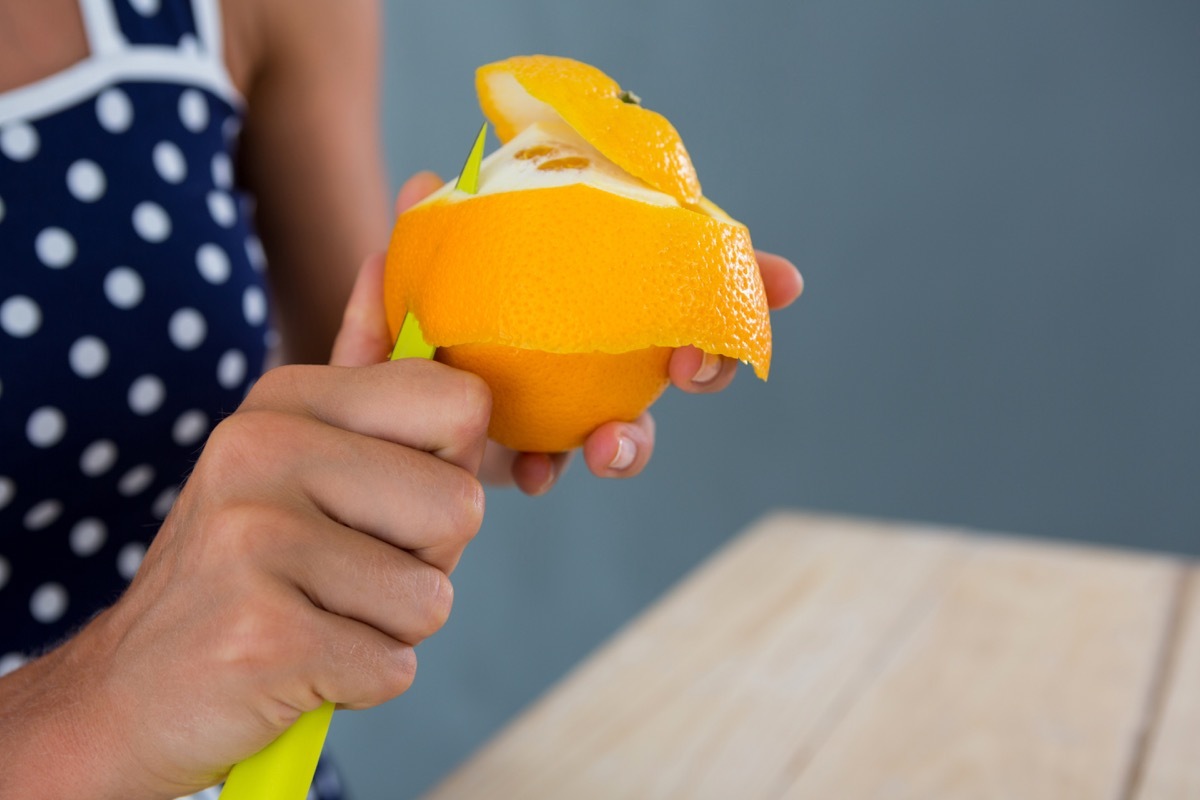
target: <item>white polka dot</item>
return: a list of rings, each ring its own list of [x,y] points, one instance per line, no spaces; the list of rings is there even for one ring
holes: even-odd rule
[[[159,204],[149,201],[145,201],[137,205],[133,211],[132,218],[133,227],[140,237],[151,243],[159,243],[168,238],[171,232],[171,221],[166,211]]]
[[[198,53],[199,49],[199,43],[197,37],[190,33],[185,33],[179,37],[178,46],[183,53],[190,55]]]
[[[247,373],[247,359],[241,351],[235,350],[229,350],[222,355],[218,362],[217,369],[217,379],[220,385],[227,389],[234,389],[242,383]]]
[[[159,12],[161,5],[160,0],[129,0],[129,4],[141,15],[147,17],[153,16]]]
[[[0,509],[6,508],[16,494],[16,486],[13,480],[6,476],[0,476]]]
[[[209,123],[209,109],[207,101],[202,93],[194,89],[187,89],[180,97],[178,109],[180,118],[185,128],[194,133],[201,132]]]
[[[114,268],[105,276],[104,287],[105,295],[114,306],[123,309],[133,308],[139,304],[144,296],[144,283],[139,274],[131,268],[122,266]]]
[[[155,517],[159,519],[163,519],[169,514],[171,509],[179,494],[179,488],[175,487],[171,487],[162,491],[155,500],[152,506],[152,512]]]
[[[65,415],[58,409],[50,406],[44,406],[35,410],[29,417],[26,424],[26,435],[32,445],[41,448],[48,448],[58,443],[63,438],[67,427]]]
[[[236,207],[232,198],[228,193],[220,191],[212,191],[207,194],[207,202],[210,213],[214,221],[219,225],[226,228],[232,227],[236,222]]]
[[[37,236],[35,242],[35,250],[40,261],[47,267],[58,269],[68,266],[74,261],[77,251],[76,243],[71,234],[61,228],[51,227],[42,230]]]
[[[117,556],[117,569],[120,575],[127,580],[132,580],[145,557],[146,548],[143,544],[134,542],[127,544],[120,549]]]
[[[0,589],[3,589],[7,583],[11,574],[11,567],[8,561],[4,556],[0,555]]]
[[[155,146],[152,152],[152,158],[156,171],[163,180],[172,184],[177,184],[185,180],[187,173],[187,165],[185,157],[177,145],[169,141],[162,141]]]
[[[266,269],[267,261],[265,253],[260,239],[257,236],[251,235],[246,238],[245,245],[246,252],[252,266],[255,270],[260,272]]]
[[[203,244],[197,251],[196,258],[197,268],[204,279],[210,283],[218,285],[227,281],[231,273],[231,267],[229,259],[225,251],[215,244]]]
[[[105,343],[99,338],[92,336],[84,336],[74,342],[69,351],[68,357],[71,368],[80,378],[93,378],[103,373],[109,362],[109,350]]]
[[[36,621],[46,624],[50,624],[59,620],[66,611],[69,602],[67,591],[61,584],[52,582],[43,584],[36,589],[31,596],[29,605],[30,611]]]
[[[213,157],[211,165],[212,178],[215,185],[219,188],[227,190],[233,188],[234,175],[232,163],[228,153],[220,152]]]
[[[105,473],[112,468],[118,457],[118,449],[115,443],[110,440],[102,439],[94,442],[84,449],[80,457],[80,470],[89,477],[96,477]]]
[[[147,464],[142,464],[134,467],[121,476],[118,482],[118,492],[124,496],[131,497],[141,493],[152,483],[155,477],[155,470]]]
[[[173,344],[183,350],[193,350],[202,344],[207,334],[207,324],[202,314],[194,308],[182,308],[173,313],[168,324],[168,333]]]
[[[132,124],[134,111],[130,99],[122,90],[115,88],[110,88],[101,93],[96,102],[96,112],[99,123],[107,131],[114,134],[122,133],[128,130]]]
[[[93,202],[99,199],[104,195],[107,185],[105,174],[96,162],[86,159],[81,159],[74,162],[68,169],[66,177],[67,185],[70,192],[74,197],[82,202]]]
[[[173,426],[172,433],[173,440],[180,446],[190,446],[200,441],[208,431],[209,423],[208,417],[202,412],[198,410],[189,410],[178,417]]]
[[[158,377],[151,375],[144,375],[134,380],[128,391],[128,402],[130,407],[136,414],[144,416],[154,413],[160,408],[165,398],[166,393],[164,384]]]
[[[41,308],[31,298],[21,295],[17,295],[7,298],[0,306],[0,327],[9,335],[18,338],[25,338],[36,332],[40,327],[42,320]]]
[[[17,122],[0,127],[0,151],[11,160],[20,162],[27,161],[35,156],[40,148],[40,139],[35,128],[26,122]]]
[[[242,304],[244,316],[248,323],[254,326],[262,324],[266,320],[267,307],[266,298],[262,289],[256,286],[251,286],[244,291]]]
[[[86,518],[77,522],[72,528],[69,535],[69,544],[73,553],[80,557],[89,557],[99,551],[107,539],[107,527],[102,520],[95,518]]]
[[[23,519],[24,526],[31,531],[42,530],[55,522],[62,515],[63,507],[61,502],[55,499],[47,499],[36,504],[27,511]]]
[[[28,663],[28,657],[19,653],[11,652],[0,657],[0,677],[10,674],[18,669]]]

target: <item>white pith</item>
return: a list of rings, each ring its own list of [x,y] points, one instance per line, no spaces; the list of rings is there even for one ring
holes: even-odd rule
[[[477,194],[473,195],[455,190],[457,176],[423,202],[430,203],[446,198],[451,202],[467,200],[473,197],[523,190],[544,189],[583,184],[637,201],[655,205],[680,207],[675,197],[656,190],[624,171],[589,144],[572,128],[560,120],[542,120],[531,124],[499,149],[487,156],[481,163]],[[588,164],[585,168],[549,169],[540,168],[557,159],[574,157],[587,159]],[[517,154],[537,147],[550,147],[554,152],[542,158],[518,158]]]

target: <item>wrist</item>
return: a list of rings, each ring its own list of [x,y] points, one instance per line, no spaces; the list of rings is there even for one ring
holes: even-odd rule
[[[77,798],[149,798],[174,796],[153,791],[150,776],[144,775],[118,719],[112,715],[112,700],[104,689],[103,671],[107,662],[107,621],[103,613],[72,639],[0,680],[0,794],[16,797]]]

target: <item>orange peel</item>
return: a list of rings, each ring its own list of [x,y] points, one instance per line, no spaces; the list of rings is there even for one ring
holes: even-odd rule
[[[577,447],[594,427],[612,419],[633,420],[667,385],[666,365],[672,348],[688,345],[753,364],[757,376],[767,379],[771,355],[771,334],[766,298],[748,229],[701,195],[694,169],[673,126],[659,115],[621,99],[622,89],[596,68],[568,59],[530,55],[480,67],[476,83],[482,107],[505,144],[481,162],[476,193],[463,192],[452,181],[398,218],[389,250],[384,299],[393,335],[411,310],[442,361],[481,374],[493,389],[492,437],[518,450],[555,451]]]
[[[640,105],[640,98],[622,89],[612,78],[593,66],[556,56],[518,56],[480,67],[476,73],[476,88],[483,114],[494,124],[500,142],[507,142],[533,123],[562,119],[607,158],[633,176],[688,205],[699,202],[702,194],[696,171],[679,134],[665,117]]]

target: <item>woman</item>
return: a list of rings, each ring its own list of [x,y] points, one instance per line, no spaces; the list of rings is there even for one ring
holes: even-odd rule
[[[379,10],[373,2],[301,0],[0,0],[0,618],[0,788],[16,796],[175,797],[216,783],[233,763],[263,747],[301,713],[329,699],[350,707],[374,706],[406,690],[415,668],[412,648],[445,622],[452,591],[447,577],[481,522],[483,495],[476,477],[544,493],[565,467],[566,455],[514,454],[485,444],[489,397],[481,381],[434,363],[380,364],[388,344],[380,313],[381,250],[389,231],[376,121]],[[590,469],[604,477],[632,476],[643,468],[654,446],[651,420],[598,428],[583,450]],[[716,391],[729,383],[735,365],[684,348],[671,361],[672,380],[689,391]],[[800,292],[799,276],[787,262],[765,255],[762,270],[773,305],[785,305]],[[436,177],[422,173],[405,185],[396,204],[403,209],[437,186]],[[281,368],[259,377],[269,345],[287,362],[338,365]],[[336,797],[336,779],[319,772],[315,789]]]

